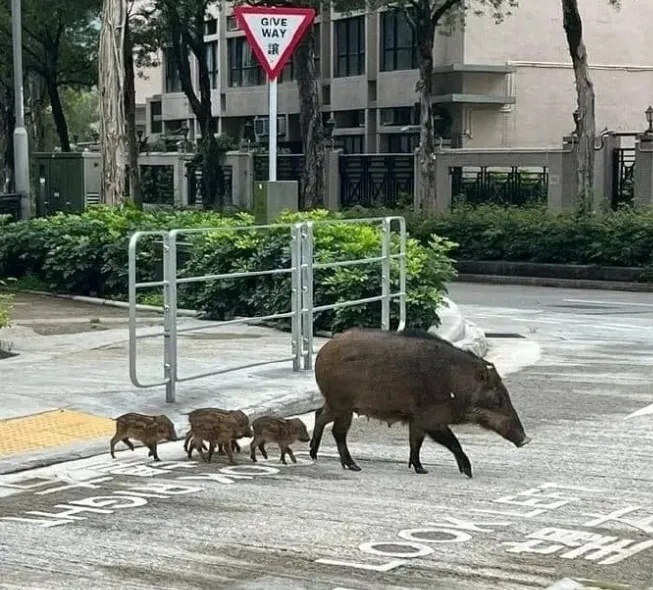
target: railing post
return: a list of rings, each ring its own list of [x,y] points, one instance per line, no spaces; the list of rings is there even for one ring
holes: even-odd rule
[[[136,257],[138,240],[140,236],[140,232],[135,232],[130,239],[128,249],[128,284],[129,326],[129,350],[128,354],[129,360],[129,370],[130,378],[133,384],[138,386],[138,381],[136,361],[137,352],[136,323],[136,284],[137,280],[136,269]]]
[[[304,356],[304,361],[303,366],[304,370],[310,370],[313,366],[313,308],[314,304],[313,299],[313,222],[309,221],[302,224],[301,264],[302,270],[302,345]]]
[[[399,292],[400,293],[399,300],[400,309],[399,312],[399,325],[397,329],[399,331],[403,331],[406,326],[406,292],[407,288],[406,283],[406,255],[407,239],[406,222],[404,217],[397,217],[400,228],[400,245],[399,268],[400,279]]]
[[[391,222],[390,218],[384,218],[382,222],[382,229],[383,233],[382,238],[382,275],[381,279],[382,289],[382,299],[381,328],[386,331],[390,329],[390,311],[391,295],[390,272],[391,229]]]
[[[171,257],[170,234],[164,234],[163,239],[163,279],[164,283],[163,292],[164,301],[163,305],[164,315],[164,376],[166,388],[166,402],[171,403],[175,402],[175,388],[176,384],[175,375],[176,371],[175,362],[175,348],[174,343],[176,332],[176,298],[173,294],[173,283],[176,288],[176,270],[172,268]],[[175,307],[175,313],[173,313],[173,303]],[[176,247],[174,251],[176,258]]]
[[[178,377],[177,325],[178,303],[177,268],[177,240],[178,234],[177,230],[172,230],[169,234],[169,260],[168,269],[170,276],[169,290],[170,318],[169,335],[170,333],[170,358],[171,372],[170,372],[172,384],[171,391],[172,399],[167,400],[171,402],[175,401],[176,389],[176,384]]]
[[[301,368],[301,364],[303,355],[302,322],[302,260],[301,256],[302,242],[302,223],[297,223],[292,227],[291,250],[291,264],[292,268],[291,279],[291,294],[292,316],[291,320],[293,367],[293,371],[298,372]]]

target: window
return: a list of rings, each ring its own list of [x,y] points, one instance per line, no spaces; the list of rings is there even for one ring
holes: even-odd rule
[[[338,142],[342,145],[343,153],[348,154],[359,154],[364,153],[364,139],[363,135],[348,135],[338,137]]]
[[[205,35],[213,35],[217,34],[217,19],[213,18],[209,18],[209,19],[205,21],[204,32]]]
[[[218,60],[217,53],[218,41],[210,41],[212,42],[205,43],[206,55],[210,84],[211,89],[216,89],[218,86]]]
[[[171,50],[169,47],[164,50],[165,78],[165,92],[167,93],[182,92],[181,82],[177,65]]]
[[[360,16],[335,21],[335,77],[341,77],[362,75],[365,71],[365,29],[364,18]]]
[[[229,83],[229,87],[240,87],[261,85],[265,83],[265,76],[245,37],[228,38]]]
[[[387,136],[387,153],[413,153],[419,145],[419,134],[393,134]]]
[[[152,134],[158,134],[162,133],[163,128],[162,121],[162,105],[161,101],[150,101],[150,125]]]
[[[380,67],[381,71],[408,70],[418,68],[417,49],[415,34],[404,14],[391,11],[381,13],[381,62]]]

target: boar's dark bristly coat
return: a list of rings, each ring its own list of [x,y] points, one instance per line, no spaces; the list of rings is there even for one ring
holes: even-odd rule
[[[316,411],[313,435],[310,445],[310,457],[316,459],[325,426],[333,421],[333,432],[343,468],[361,471],[349,453],[346,438],[354,413],[392,424],[398,422],[409,425],[410,455],[408,465],[418,473],[427,473],[420,461],[420,449],[426,435],[452,452],[456,459],[460,472],[472,478],[471,463],[449,425],[472,423],[493,431],[520,448],[530,442],[503,382],[494,365],[471,352],[460,349],[447,341],[430,333],[411,330],[396,332],[356,328],[336,335],[319,350],[315,364],[316,381],[324,399],[324,406]]]
[[[140,441],[147,446],[149,450],[148,457],[152,457],[156,461],[160,461],[157,451],[157,444],[162,441],[178,441],[173,422],[166,415],[159,415],[153,416],[136,413],[127,413],[116,418],[116,432],[110,442],[111,457],[115,458],[114,448],[117,443],[121,441],[133,452],[134,446],[129,439],[130,437]]]
[[[287,464],[285,457],[287,453],[293,463],[297,462],[290,445],[296,441],[309,442],[310,438],[305,424],[298,418],[287,419],[275,416],[264,416],[252,421],[253,439],[250,444],[250,456],[253,462],[257,462],[256,455],[256,449],[257,447],[266,460],[268,457],[265,447],[265,443],[272,442],[278,445],[281,453],[280,460],[282,463]]]

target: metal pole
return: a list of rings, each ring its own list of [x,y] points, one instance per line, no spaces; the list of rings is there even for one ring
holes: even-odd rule
[[[21,0],[11,0],[13,58],[15,106],[15,128],[13,136],[14,148],[14,170],[15,190],[21,197],[21,213],[23,219],[28,219],[30,215],[30,190],[29,167],[29,148],[27,132],[25,128],[24,111],[24,88],[23,77]]]
[[[177,260],[177,244],[178,230],[172,230],[169,234],[168,254],[169,258],[168,266],[169,278],[169,304],[170,308],[169,315],[169,360],[171,367],[170,376],[172,382],[170,398],[173,398],[167,401],[175,401],[176,391],[176,383],[178,379],[178,362],[177,339],[177,311],[178,307]]]
[[[304,222],[302,230],[302,267],[303,271],[302,276],[302,330],[303,332],[304,370],[309,370],[313,368],[313,327],[314,323],[313,310],[314,305],[313,296],[313,242],[314,238],[313,231],[313,222]]]
[[[175,328],[172,326],[171,299],[171,278],[170,257],[169,234],[165,234],[163,241],[163,260],[164,284],[163,289],[164,301],[163,305],[164,315],[164,377],[166,389],[166,402],[171,403],[175,402],[175,380],[173,374],[173,333]]]
[[[277,78],[269,80],[269,181],[273,182],[277,182],[277,116],[278,107],[277,104]]]
[[[292,305],[292,310],[293,314],[291,319],[292,335],[293,371],[300,371],[302,358],[302,312],[301,249],[301,243],[302,223],[296,223],[292,229],[291,257],[292,275],[291,273]]]
[[[382,303],[381,328],[386,331],[390,329],[390,312],[391,292],[390,275],[391,269],[390,264],[391,242],[391,223],[389,219],[385,218],[382,223],[382,278]]]
[[[406,262],[407,234],[405,217],[399,217],[400,231],[400,253],[399,262],[400,284],[399,288],[400,294],[400,298],[399,325],[396,331],[403,331],[406,326],[406,319],[407,315],[406,306],[406,292],[407,288],[406,281],[407,275]]]

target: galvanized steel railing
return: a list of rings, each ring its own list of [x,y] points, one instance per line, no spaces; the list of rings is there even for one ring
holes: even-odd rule
[[[363,219],[311,221],[288,224],[135,232],[130,239],[128,269],[129,291],[129,372],[132,383],[137,387],[148,388],[166,385],[166,402],[174,402],[176,398],[176,384],[242,369],[284,362],[292,361],[293,371],[310,370],[313,364],[314,313],[381,301],[381,329],[390,330],[391,305],[394,300],[399,300],[399,331],[405,327],[406,319],[406,226],[404,217],[364,218]],[[177,338],[179,334],[211,328],[283,318],[291,318],[291,352],[289,356],[269,361],[256,362],[234,368],[220,368],[181,378],[178,374]],[[217,322],[207,322],[201,326],[178,327],[178,304],[177,293],[179,285],[210,281],[282,274],[291,274],[291,310],[282,313]],[[268,230],[287,229],[291,258],[290,267],[257,271],[186,277],[178,276],[177,259],[179,236],[224,231],[234,232]],[[315,262],[314,227],[332,223],[365,224],[380,224],[382,232],[381,256],[370,258],[323,263]],[[314,269],[381,264],[381,293],[377,296],[318,306],[314,306]],[[137,295],[138,289],[163,288],[163,302],[164,330],[153,334],[137,334]],[[163,380],[151,383],[141,383],[137,371],[137,339],[159,337],[164,337]],[[163,249],[163,279],[158,281],[137,282],[137,248],[139,241],[146,236],[159,236]],[[393,294],[391,287],[391,262],[395,258],[399,263],[399,290]],[[392,254],[393,223],[398,224],[399,252]]]

